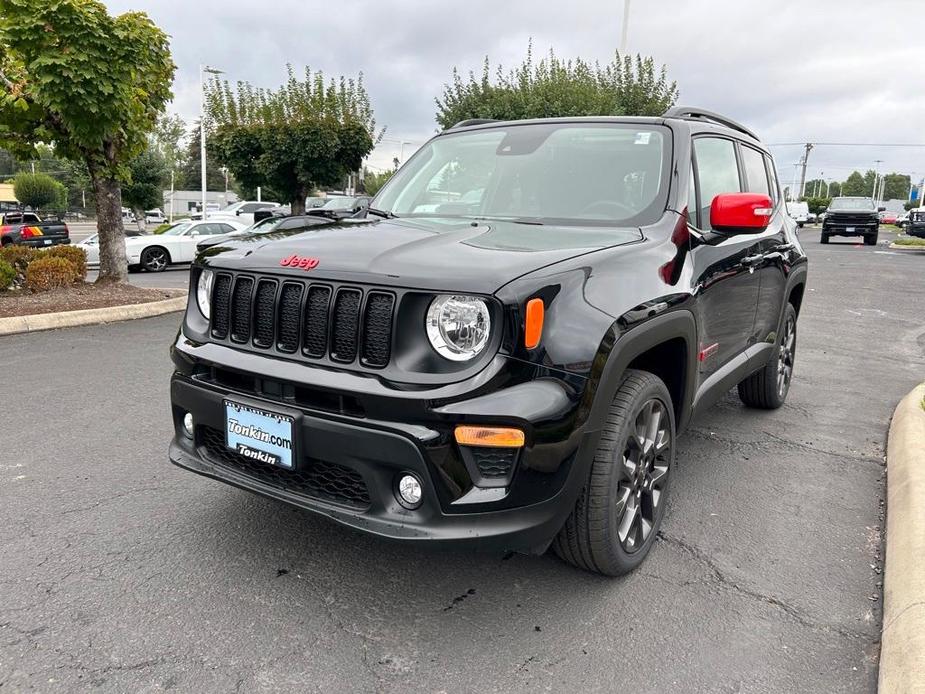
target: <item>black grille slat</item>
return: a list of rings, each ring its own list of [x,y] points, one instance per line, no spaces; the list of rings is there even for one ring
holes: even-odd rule
[[[509,477],[516,459],[517,449],[507,448],[487,448],[473,447],[472,451],[477,466],[483,477],[492,479]]]
[[[251,323],[251,299],[254,282],[253,278],[239,276],[235,283],[232,295],[231,310],[231,339],[236,342],[246,342],[250,339]]]
[[[301,284],[285,283],[281,289],[278,310],[279,335],[277,347],[282,351],[292,353],[298,349],[300,338],[300,326],[301,304],[304,289]]]
[[[336,463],[303,457],[300,468],[292,470],[252,460],[227,448],[223,431],[207,426],[201,426],[197,428],[197,442],[204,448],[209,459],[221,466],[270,486],[303,496],[330,501],[362,509],[368,508],[371,503],[368,487],[359,471]]]
[[[277,283],[271,280],[260,280],[257,285],[256,296],[254,304],[254,335],[253,340],[255,347],[268,348],[274,344]]]
[[[303,349],[308,356],[315,358],[320,358],[324,356],[327,350],[329,311],[329,306],[331,294],[331,288],[323,286],[310,286],[305,311],[305,322],[303,330]]]
[[[370,292],[367,297],[363,325],[362,350],[362,359],[364,364],[375,367],[383,367],[388,364],[390,356],[392,333],[392,313],[394,305],[394,295],[378,292]]]
[[[359,315],[361,296],[360,291],[352,289],[341,289],[335,297],[332,319],[332,343],[331,356],[332,360],[347,363],[352,362],[356,359],[358,343]]]
[[[228,335],[230,319],[230,309],[232,278],[226,274],[219,274],[215,279],[212,296],[211,317],[211,333],[214,338],[225,339]]]

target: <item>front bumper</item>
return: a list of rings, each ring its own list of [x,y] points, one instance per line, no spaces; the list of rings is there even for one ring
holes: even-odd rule
[[[830,222],[826,221],[823,225],[822,232],[830,236],[861,236],[874,235],[878,233],[879,227],[879,223],[848,223]]]
[[[393,540],[494,551],[543,552],[564,523],[584,485],[598,434],[586,426],[574,427],[577,404],[565,386],[552,379],[534,381],[448,404],[423,398],[412,403],[395,401],[393,408],[370,406],[364,417],[349,411],[333,412],[304,407],[261,392],[253,393],[207,381],[215,366],[205,370],[201,361],[191,374],[175,373],[170,383],[175,433],[169,452],[171,462],[198,473],[312,511],[359,530]],[[289,413],[294,417],[294,446],[300,467],[297,474],[243,460],[222,446],[225,426],[223,402],[228,398],[267,410]],[[508,480],[482,480],[451,436],[456,423],[477,421],[519,426],[527,432],[527,445],[519,452]],[[424,497],[420,507],[411,511],[398,502],[395,491],[399,475],[411,472],[423,482]],[[191,413],[195,423],[193,440],[184,433],[182,423],[185,412]],[[391,409],[394,417],[390,420],[378,417]],[[273,394],[277,386],[263,385]]]
[[[925,225],[907,225],[905,232],[907,235],[919,238],[925,238]]]

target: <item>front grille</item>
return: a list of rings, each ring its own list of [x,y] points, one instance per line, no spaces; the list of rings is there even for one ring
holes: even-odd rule
[[[368,489],[361,475],[355,470],[335,463],[307,458],[302,458],[302,468],[295,470],[289,470],[279,467],[254,461],[225,447],[225,437],[221,431],[207,426],[199,426],[197,430],[198,442],[205,450],[208,457],[213,463],[230,469],[270,486],[304,496],[338,503],[361,509],[369,508],[371,502]]]
[[[210,334],[215,341],[228,341],[238,346],[266,351],[275,350],[282,354],[310,360],[328,360],[340,364],[358,364],[370,368],[385,368],[391,360],[396,298],[392,293],[380,290],[369,290],[359,287],[266,278],[220,272],[216,277],[213,291]]]
[[[473,447],[471,450],[477,467],[482,476],[489,479],[506,478],[510,475],[515,461],[518,449],[514,448],[493,448]]]
[[[870,215],[860,214],[844,214],[840,213],[836,214],[826,215],[824,222],[831,225],[848,226],[872,226],[878,223],[879,220]]]

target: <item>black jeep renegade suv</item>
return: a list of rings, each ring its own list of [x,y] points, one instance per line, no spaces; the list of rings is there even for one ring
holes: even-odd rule
[[[772,158],[748,129],[708,111],[675,108],[662,117],[572,118],[510,122],[466,121],[434,137],[381,189],[364,219],[334,221],[308,231],[238,238],[204,250],[193,265],[188,307],[173,349],[171,461],[203,475],[319,513],[346,525],[387,538],[435,545],[540,552],[550,547],[574,565],[613,576],[635,568],[651,548],[663,518],[679,430],[734,385],[747,406],[778,408],[788,395],[794,361],[797,318],[806,280],[806,259],[783,204]]]

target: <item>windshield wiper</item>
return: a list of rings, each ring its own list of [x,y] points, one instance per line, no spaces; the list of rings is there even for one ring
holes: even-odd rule
[[[545,225],[541,218],[533,217],[503,216],[505,215],[471,215],[470,218],[478,220],[491,221],[505,221],[517,224],[537,225],[540,226]]]
[[[393,219],[399,217],[391,211],[380,210],[372,207],[367,207],[367,214],[373,214],[380,217],[387,219]]]

